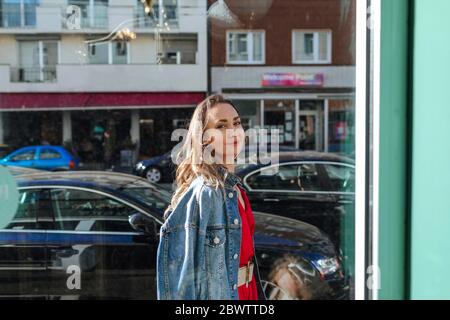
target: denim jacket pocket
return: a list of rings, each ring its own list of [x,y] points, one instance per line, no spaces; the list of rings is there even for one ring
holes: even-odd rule
[[[220,298],[226,296],[229,290],[227,286],[228,282],[226,260],[225,256],[226,248],[226,232],[225,228],[209,228],[206,230],[205,247],[205,270],[208,275],[208,287],[210,299],[222,299]]]
[[[211,229],[208,228],[206,231],[206,235],[205,244],[210,247],[213,248],[224,246],[226,239],[225,228]]]

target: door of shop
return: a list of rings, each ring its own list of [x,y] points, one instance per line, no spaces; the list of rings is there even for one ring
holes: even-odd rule
[[[320,151],[319,141],[319,137],[318,112],[316,111],[299,111],[299,149],[304,150]]]

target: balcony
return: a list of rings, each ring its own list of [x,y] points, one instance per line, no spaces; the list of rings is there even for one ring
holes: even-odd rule
[[[55,69],[36,70],[13,67],[6,65],[0,65],[0,92],[202,92],[207,90],[206,76],[207,70],[206,64],[170,64],[164,65],[148,64],[115,65],[83,64],[66,64],[62,65],[56,65]]]
[[[36,9],[37,5],[32,3],[26,3],[22,5],[18,2],[18,3],[7,4],[3,3],[0,7],[0,28],[5,28],[9,29],[16,28],[32,28],[36,27]]]
[[[62,19],[62,25],[63,29],[75,30],[90,29],[106,29],[109,27],[108,10],[108,5],[78,6],[76,1],[69,1],[69,7],[62,7],[62,15],[65,19]],[[70,7],[71,4],[74,7]]]
[[[179,24],[178,13],[178,9],[177,5],[166,5],[160,9],[160,8],[157,2],[153,7],[152,13],[148,17],[145,13],[143,5],[139,2],[137,7],[134,11],[134,18],[135,16],[134,27],[137,29],[151,29],[170,30],[170,28],[177,28]]]
[[[47,66],[43,67],[10,67],[10,81],[14,83],[15,82],[26,82],[30,83],[43,82],[56,82],[56,66]]]

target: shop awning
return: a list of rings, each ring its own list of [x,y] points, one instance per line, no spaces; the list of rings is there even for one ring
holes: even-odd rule
[[[125,93],[0,93],[0,110],[22,110],[49,109],[64,110],[86,108],[86,109],[105,108],[109,107],[114,108],[134,107],[159,106],[164,107],[190,105],[196,105],[205,98],[205,93],[201,92],[181,92],[183,93],[170,92],[145,93],[137,92],[133,93],[127,92]]]

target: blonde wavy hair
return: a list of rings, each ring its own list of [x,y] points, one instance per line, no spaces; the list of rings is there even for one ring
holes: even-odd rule
[[[195,179],[199,176],[203,176],[205,182],[209,185],[215,188],[224,187],[225,177],[220,174],[219,167],[223,164],[213,163],[209,163],[202,158],[205,149],[210,143],[202,141],[208,122],[208,110],[218,104],[225,103],[234,107],[239,115],[239,112],[234,104],[230,100],[226,100],[223,96],[216,94],[208,97],[196,106],[189,125],[188,131],[181,148],[177,156],[177,163],[179,163],[176,172],[176,189],[173,195],[170,203],[164,213],[164,221],[168,218],[171,212],[176,206],[181,197]],[[213,150],[212,155],[215,155]]]

